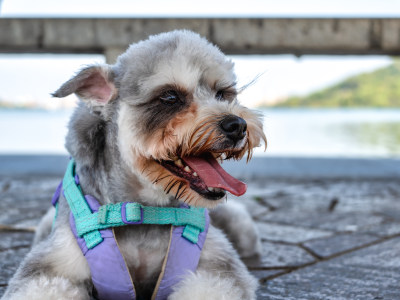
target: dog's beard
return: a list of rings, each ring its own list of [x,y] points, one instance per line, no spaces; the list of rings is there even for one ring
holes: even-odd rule
[[[202,126],[202,130],[196,130],[187,143],[183,143],[173,151],[170,151],[167,158],[163,159],[147,158],[142,158],[142,170],[146,177],[150,179],[153,183],[162,187],[166,194],[172,195],[177,200],[193,205],[212,207],[217,204],[220,200],[225,198],[227,191],[237,196],[243,195],[246,191],[246,185],[242,182],[228,174],[220,165],[218,161],[229,159],[240,159],[247,153],[249,159],[252,154],[252,148],[249,148],[249,142],[248,135],[236,145],[229,145],[230,142],[222,135],[217,133],[217,130],[213,130],[214,126]]]

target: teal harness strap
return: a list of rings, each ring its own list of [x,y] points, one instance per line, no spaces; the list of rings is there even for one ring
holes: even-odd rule
[[[126,203],[108,204],[100,207],[99,211],[79,217],[75,218],[77,232],[78,236],[84,236],[92,231],[132,224],[151,224],[166,225],[170,224],[176,226],[186,226],[184,233],[185,237],[194,243],[197,243],[197,235],[204,230],[205,223],[204,208],[190,208],[152,207],[143,206],[137,203],[131,203]],[[124,209],[126,210],[125,217],[123,213]]]
[[[80,188],[78,186],[75,181],[74,172],[75,174],[75,164],[73,159],[71,159],[68,165],[63,181],[62,186],[64,191],[64,195],[70,207],[72,213],[75,219],[82,217],[91,215],[92,212],[85,199]],[[94,247],[103,241],[103,239],[99,231],[93,231],[82,235],[85,240],[87,247],[90,249]]]
[[[70,207],[75,220],[76,228],[78,236],[85,239],[86,245],[89,249],[93,248],[103,240],[99,231],[103,229],[134,224],[151,224],[181,226],[185,226],[182,236],[193,243],[197,243],[199,234],[204,231],[206,221],[204,208],[196,208],[192,207],[186,208],[162,207],[156,207],[144,206],[138,203],[128,202],[104,205],[99,208],[98,212],[92,212],[80,188],[76,183],[74,173],[75,165],[71,158],[63,182],[64,194]]]

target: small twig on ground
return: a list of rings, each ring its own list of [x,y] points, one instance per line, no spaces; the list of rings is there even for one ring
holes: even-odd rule
[[[21,227],[10,225],[8,225],[0,224],[0,231],[11,231],[22,232],[20,231],[27,232],[35,232],[36,230],[36,228],[34,227]]]

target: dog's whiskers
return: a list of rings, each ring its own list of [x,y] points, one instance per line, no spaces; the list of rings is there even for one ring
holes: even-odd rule
[[[191,205],[192,205],[196,206],[196,202],[198,201],[195,201],[197,200],[193,201],[194,197],[192,194],[188,199],[189,200],[185,201],[187,203]]]
[[[171,175],[165,175],[167,176],[160,177],[160,176],[156,178],[153,182],[153,184],[156,184],[166,178],[171,177],[173,176]]]
[[[175,195],[175,199],[178,200],[179,200],[181,196],[182,196],[186,189],[185,187],[184,189],[185,184],[182,182],[180,182]],[[183,189],[183,190],[180,189],[184,188]]]
[[[187,194],[187,189],[188,188],[184,187],[180,194],[179,194],[177,199],[179,200],[180,199]]]
[[[167,194],[171,191],[171,189],[175,187],[180,181],[172,179],[167,185],[164,190]]]
[[[176,180],[172,179],[171,179],[164,188],[164,191],[166,191],[171,184]]]

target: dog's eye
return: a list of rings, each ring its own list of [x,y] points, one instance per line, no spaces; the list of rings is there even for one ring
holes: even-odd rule
[[[219,100],[223,100],[224,98],[224,91],[220,90],[219,92],[218,90],[215,96],[216,99]]]
[[[165,92],[160,96],[160,100],[165,104],[170,105],[174,104],[179,100],[179,96],[178,95],[175,91],[171,90],[166,92]]]

